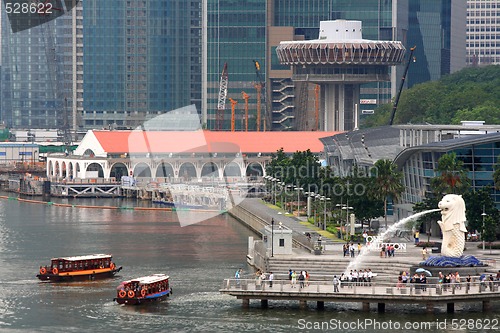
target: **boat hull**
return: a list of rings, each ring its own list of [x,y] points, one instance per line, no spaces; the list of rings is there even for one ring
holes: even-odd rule
[[[203,205],[195,205],[176,203],[172,202],[160,201],[154,200],[153,203],[156,204],[163,205],[169,207],[171,207],[177,209],[209,209],[210,207]]]
[[[113,299],[115,301],[119,304],[130,305],[138,305],[161,301],[167,299],[169,296],[170,298],[171,290],[166,290],[164,292],[152,295],[148,295],[145,297],[137,297],[131,298],[127,297],[121,298],[118,297]]]
[[[105,279],[114,277],[123,267],[119,267],[112,270],[101,271],[97,270],[93,271],[86,271],[81,273],[77,272],[63,272],[56,274],[49,273],[45,274],[38,274],[36,277],[42,281],[56,282],[91,281]]]

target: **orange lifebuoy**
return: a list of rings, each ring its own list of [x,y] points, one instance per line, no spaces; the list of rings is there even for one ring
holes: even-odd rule
[[[134,298],[135,296],[135,292],[133,290],[129,290],[128,293],[128,297],[130,298]]]
[[[111,270],[114,270],[116,266],[115,265],[112,261],[112,263],[110,265]]]
[[[141,292],[141,296],[144,297],[145,297],[147,293],[146,289],[142,289]]]
[[[118,295],[120,298],[124,298],[127,294],[124,290],[120,290],[118,294]]]
[[[45,267],[41,267],[40,270],[40,274],[44,275],[45,273],[46,275],[47,271]]]
[[[58,273],[58,268],[53,268],[52,270],[52,274],[57,275]]]

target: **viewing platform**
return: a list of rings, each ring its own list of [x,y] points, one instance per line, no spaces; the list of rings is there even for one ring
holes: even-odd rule
[[[323,281],[311,281],[305,287],[300,288],[299,281],[293,288],[289,280],[275,280],[270,288],[270,281],[264,280],[260,282],[255,279],[225,279],[220,293],[241,299],[243,307],[249,307],[250,300],[260,300],[262,307],[268,307],[268,300],[277,301],[298,301],[301,308],[307,308],[307,302],[317,302],[317,309],[324,309],[325,302],[339,303],[352,302],[358,302],[362,304],[362,311],[370,311],[370,303],[377,303],[378,312],[385,312],[385,304],[417,304],[425,308],[427,312],[433,312],[436,306],[446,304],[447,313],[454,312],[455,303],[481,302],[483,312],[490,311],[492,302],[500,301],[499,282],[497,281],[483,283],[479,282],[448,284],[414,284],[408,283],[399,288],[393,283],[372,282],[344,283],[339,288],[339,292],[334,292],[333,282],[327,283]]]

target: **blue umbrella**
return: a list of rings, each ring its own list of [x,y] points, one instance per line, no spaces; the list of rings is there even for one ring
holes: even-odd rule
[[[432,276],[432,273],[429,271],[423,268],[419,268],[414,272],[419,273],[424,273],[428,275],[428,276]]]
[[[480,280],[483,280],[485,278],[486,274],[482,274],[480,277]]]

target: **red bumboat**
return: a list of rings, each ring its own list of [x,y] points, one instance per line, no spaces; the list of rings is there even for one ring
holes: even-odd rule
[[[169,297],[172,292],[172,290],[169,284],[169,276],[164,274],[155,274],[148,276],[146,276],[123,282],[117,287],[117,297],[113,299],[115,301],[120,304],[133,305],[137,305],[150,302],[159,301]]]
[[[51,259],[51,263],[50,266],[40,266],[40,270],[37,276],[41,281],[61,282],[80,281],[84,281],[108,278],[112,277],[122,269],[122,267],[117,267],[112,260],[112,256],[107,254],[93,254],[91,255],[55,258]]]

